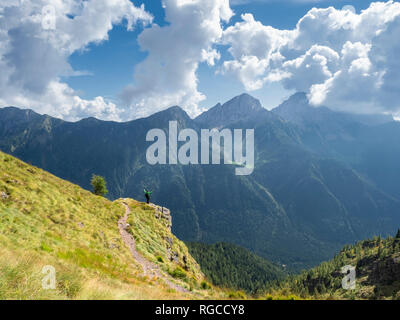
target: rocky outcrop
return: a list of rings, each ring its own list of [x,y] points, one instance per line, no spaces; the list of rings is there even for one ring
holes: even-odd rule
[[[171,231],[172,225],[172,217],[169,209],[153,204],[151,204],[149,205],[155,209],[155,217],[159,220]]]
[[[153,204],[149,205],[155,209],[154,213],[156,218],[156,219],[160,220],[171,232],[172,224],[172,217],[169,209],[168,209],[164,207]],[[180,258],[179,254],[175,251],[173,249],[173,245],[174,241],[172,237],[165,237],[166,245],[167,249],[168,257],[170,261],[176,263],[180,263]],[[185,270],[188,270],[187,258],[184,254],[184,256],[182,256],[182,265]]]
[[[208,128],[219,128],[226,127],[236,122],[245,120],[254,119],[261,116],[262,117],[269,113],[267,110],[262,107],[260,101],[247,94],[243,94],[234,98],[222,105],[219,103],[215,106],[202,114],[195,119],[197,123]]]

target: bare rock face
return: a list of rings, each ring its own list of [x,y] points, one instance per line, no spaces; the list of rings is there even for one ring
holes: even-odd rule
[[[168,228],[171,233],[172,231],[171,232],[172,225],[172,217],[169,209],[153,204],[148,204],[155,209],[155,217]],[[168,255],[169,260],[177,264],[179,263],[179,255],[177,252],[173,251],[173,238],[171,237],[165,237]],[[185,260],[184,263],[186,267],[187,262]],[[183,258],[186,260],[186,257]]]
[[[260,116],[260,112],[264,113],[268,112],[261,105],[260,101],[247,94],[243,94],[234,98],[222,105],[219,103],[215,106],[202,114],[195,119],[196,122],[202,125],[206,125],[211,128],[218,128],[225,127],[238,121],[248,119],[255,117]]]
[[[167,228],[171,231],[172,225],[172,217],[169,209],[159,206],[152,204],[149,205],[155,209],[155,217],[159,220],[164,223]]]

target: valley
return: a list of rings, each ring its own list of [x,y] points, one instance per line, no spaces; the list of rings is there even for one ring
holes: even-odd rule
[[[373,122],[373,117],[357,117],[309,106],[304,94],[299,93],[271,112],[263,108],[257,100],[248,95],[241,95],[222,105],[218,105],[196,119],[191,119],[180,107],[174,107],[148,117],[124,123],[102,121],[91,118],[75,122],[68,122],[16,108],[0,108],[0,149],[89,190],[92,173],[104,176],[108,184],[110,200],[129,197],[142,200],[143,186],[152,187],[154,202],[171,210],[173,218],[173,232],[182,240],[210,243],[227,242],[242,246],[274,263],[287,265],[289,269],[297,271],[314,266],[330,258],[346,244],[376,235],[386,236],[394,233],[400,224],[400,198],[397,186],[398,163],[394,161],[398,152],[394,138],[400,130],[400,124],[387,118],[377,117],[377,122]],[[155,128],[168,132],[170,121],[176,121],[178,130],[189,128],[197,132],[207,128],[230,129],[255,128],[255,161],[253,174],[246,176],[236,176],[234,165],[150,165],[146,158],[146,150],[152,144],[146,141],[146,133]],[[288,112],[283,109],[296,109],[297,118],[285,118]],[[377,154],[385,154],[383,159]]]

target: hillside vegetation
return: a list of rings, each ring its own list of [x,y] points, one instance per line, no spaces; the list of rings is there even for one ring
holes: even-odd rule
[[[219,298],[221,293],[210,288],[202,288],[203,276],[198,265],[189,254],[185,245],[172,235],[165,223],[156,217],[154,208],[129,199],[111,202],[104,198],[96,196],[71,183],[67,182],[4,153],[0,152],[0,299],[168,299]],[[169,281],[182,287],[185,291],[181,292],[172,288],[162,279],[144,275],[141,266],[133,258],[127,246],[122,242],[117,221],[124,215],[125,211],[122,201],[128,203],[131,209],[129,231],[136,238],[138,251],[146,258],[158,265]],[[49,265],[56,269],[56,290],[43,290],[42,285],[42,268]]]
[[[190,253],[200,265],[202,270],[210,281],[215,285],[221,287],[232,288],[238,290],[243,290],[251,294],[258,294],[263,292],[267,289],[270,282],[283,279],[285,275],[283,269],[241,247],[227,243],[219,243],[211,245],[200,243],[187,243]]]
[[[207,243],[228,242],[241,246],[270,261],[287,265],[289,270],[298,271],[315,266],[329,259],[345,245],[379,234],[385,236],[392,234],[400,224],[399,167],[400,145],[397,140],[400,135],[400,123],[380,118],[368,125],[357,119],[332,111],[311,107],[305,94],[296,94],[272,112],[265,110],[258,101],[246,94],[210,109],[196,119],[191,119],[185,111],[178,107],[173,107],[145,118],[124,123],[104,121],[89,118],[73,123],[13,107],[0,109],[0,149],[10,154],[89,190],[92,175],[97,174],[106,178],[109,199],[131,197],[143,200],[143,186],[152,188],[154,202],[170,209],[174,219],[173,232],[182,241]],[[233,165],[149,165],[145,152],[152,142],[146,142],[146,133],[155,128],[169,132],[169,121],[177,121],[179,130],[192,129],[199,133],[205,128],[255,129],[255,161],[253,175],[236,177]],[[186,142],[178,142],[180,147]]]
[[[300,275],[294,276],[280,284],[279,289],[271,290],[272,295],[293,293],[299,295],[303,298],[324,299],[400,299],[400,229],[396,236],[385,239],[378,237],[351,245],[345,246],[331,261],[325,262],[317,267],[304,272]],[[356,285],[354,290],[346,290],[342,288],[342,279],[346,276],[340,272],[344,266],[351,266],[355,267],[356,275]]]
[[[347,246],[330,261],[301,274],[282,280],[283,272],[276,266],[240,247],[223,243],[208,245],[194,243],[189,244],[190,250],[170,232],[171,222],[168,210],[154,205],[150,206],[132,199],[121,199],[111,202],[4,153],[0,152],[0,299],[201,299],[246,298],[245,294],[235,290],[242,289],[260,298],[277,299],[400,299],[400,232],[394,237],[383,239],[378,237]],[[136,242],[136,251],[149,265],[157,268],[157,275],[144,272],[140,259],[134,259],[131,251],[122,240],[118,224],[127,213],[126,206],[129,207],[128,225],[123,226]],[[341,284],[343,277],[341,267],[348,265],[356,267],[357,281],[355,290],[343,290]],[[56,289],[44,290],[41,283],[45,275],[42,271],[44,266],[53,266],[56,271]],[[206,280],[227,289],[213,288]],[[201,268],[191,254],[200,262]]]

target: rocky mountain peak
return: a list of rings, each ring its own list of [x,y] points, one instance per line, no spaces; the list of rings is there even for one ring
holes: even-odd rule
[[[253,97],[248,94],[242,94],[230,100],[222,105],[219,103],[215,106],[202,114],[195,119],[195,121],[202,124],[206,124],[211,127],[222,127],[227,126],[238,121],[243,120],[249,119],[257,116],[261,112],[265,111],[261,104],[259,100]]]

